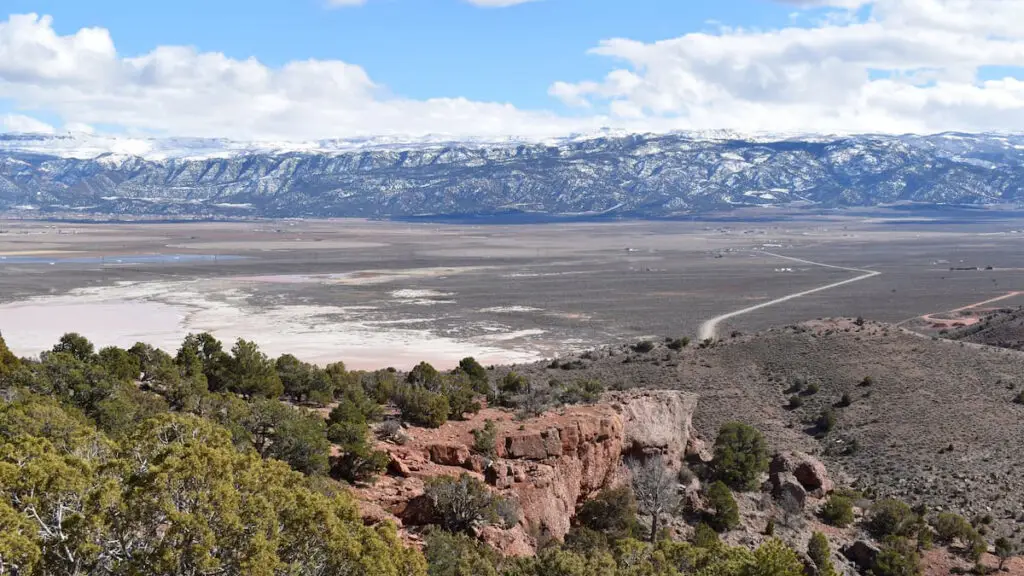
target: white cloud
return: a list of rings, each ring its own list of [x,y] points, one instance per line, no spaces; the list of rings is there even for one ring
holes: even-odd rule
[[[723,28],[718,34],[691,34],[650,44],[621,38],[606,40],[590,52],[625,63],[601,80],[554,84],[548,92],[569,105],[621,114],[633,121],[640,112],[649,123],[680,128],[731,128],[745,130],[861,131],[1024,130],[1024,93],[1021,82],[1012,77],[989,81],[978,77],[981,68],[995,66],[1024,71],[1024,1],[992,0],[788,0],[801,6],[868,7],[870,17],[827,18],[814,28],[792,27],[766,31]]]
[[[271,68],[254,59],[238,60],[181,46],[164,46],[138,57],[120,57],[107,30],[84,29],[66,37],[56,34],[48,17],[20,14],[0,23],[0,97],[59,115],[66,124],[113,125],[131,131],[196,136],[270,139],[306,139],[390,134],[403,135],[444,134],[494,136],[542,136],[599,126],[601,118],[567,119],[545,112],[526,112],[507,104],[470,101],[462,98],[414,100],[392,96],[357,65],[331,60],[293,61],[279,68]]]
[[[28,116],[15,114],[0,115],[0,132],[31,133],[51,134],[55,132],[54,127],[37,119]]]
[[[525,111],[510,104],[454,98],[412,99],[392,95],[360,66],[336,60],[293,61],[280,67],[179,46],[162,46],[139,56],[120,56],[108,31],[91,27],[66,36],[55,33],[50,18],[24,14],[0,22],[0,99],[12,100],[16,109],[46,111],[69,129],[114,125],[129,133],[288,140],[383,135],[552,136],[607,126],[644,131],[729,128],[743,131],[928,132],[947,130],[1024,130],[1024,81],[980,74],[985,67],[1024,71],[1024,27],[1024,0],[787,0],[800,6],[829,5],[826,16],[814,26],[756,30],[722,28],[714,33],[693,33],[657,42],[608,38],[590,51],[615,65],[605,77],[553,82],[549,95],[580,111],[570,117],[547,111]],[[2,119],[6,131],[34,126],[27,115]],[[499,6],[512,0],[475,0]],[[869,16],[843,8],[860,6]]]
[[[68,132],[78,134],[85,134],[90,135],[97,133],[94,127],[87,124],[81,123],[73,123],[65,124],[64,129]]]

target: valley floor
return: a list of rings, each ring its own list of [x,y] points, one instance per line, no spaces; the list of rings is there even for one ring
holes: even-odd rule
[[[227,342],[239,337],[254,339],[271,354],[290,352],[319,363],[343,360],[357,368],[408,367],[423,359],[445,368],[470,354],[489,364],[519,363],[647,337],[696,335],[710,318],[718,335],[754,331],[823,316],[857,316],[889,322],[957,308],[1024,289],[1024,223],[1016,220],[954,223],[797,214],[773,221],[671,222],[481,226],[356,221],[259,221],[235,223],[83,224],[0,221],[0,328],[17,354],[32,355],[46,349],[65,331],[83,331],[98,344],[129,345],[140,339],[173,350],[187,332],[210,331]],[[879,272],[848,283],[860,274],[851,269]]]

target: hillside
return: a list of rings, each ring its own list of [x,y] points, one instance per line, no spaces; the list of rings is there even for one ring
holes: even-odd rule
[[[342,363],[318,367],[286,354],[273,360],[242,339],[228,349],[209,334],[189,335],[174,357],[148,346],[96,348],[79,334],[68,334],[37,359],[17,359],[0,340],[0,522],[0,564],[16,573],[165,574],[199,573],[211,566],[223,574],[339,573],[423,576],[487,575],[556,576],[665,574],[877,574],[942,574],[1008,562],[1011,575],[1024,573],[1019,557],[1024,487],[1017,444],[1024,433],[1024,406],[1012,400],[1024,384],[1024,353],[927,337],[864,320],[830,319],[692,345],[684,340],[645,341],[533,365],[485,368],[469,357],[444,374],[423,362],[407,373],[348,371]]]
[[[524,212],[535,217],[593,216],[658,218],[745,206],[810,205],[824,207],[869,206],[898,203],[978,205],[1018,204],[1024,201],[1024,139],[1016,136],[947,134],[931,136],[753,137],[680,133],[579,138],[545,142],[436,142],[400,143],[326,141],[303,144],[243,143],[214,140],[130,141],[89,137],[0,136],[0,209],[28,214],[86,214],[182,216],[345,217],[483,216]]]
[[[947,335],[949,339],[1010,349],[1024,352],[1024,308],[998,310],[982,318],[979,322],[962,328]]]
[[[1019,456],[1019,440],[1024,434],[1024,407],[1012,401],[1024,385],[1024,354],[925,338],[885,325],[869,322],[860,327],[849,319],[812,322],[729,339],[706,350],[692,344],[678,352],[659,342],[646,354],[625,346],[558,361],[569,370],[542,364],[514,368],[536,381],[597,379],[613,387],[674,388],[697,394],[700,399],[692,421],[698,433],[712,439],[721,424],[738,419],[761,429],[775,449],[802,449],[819,456],[846,481],[877,494],[956,511],[965,515],[992,513],[1004,532],[1013,530],[1024,501],[1024,477]],[[825,408],[832,408],[837,421],[833,431],[822,435],[815,422]],[[845,393],[852,400],[849,407],[837,406]],[[790,398],[796,394],[803,405],[791,409]],[[801,382],[800,393],[793,384]]]

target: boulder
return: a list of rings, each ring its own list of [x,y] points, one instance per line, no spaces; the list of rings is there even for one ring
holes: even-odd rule
[[[694,511],[702,510],[704,506],[702,494],[702,488],[700,480],[696,477],[692,477],[685,485],[683,489],[683,502],[685,510]]]
[[[803,566],[803,572],[804,576],[820,576],[820,572],[818,568],[807,552],[801,551],[796,551],[797,554]]]
[[[388,521],[393,521],[393,516],[376,503],[359,500],[357,503],[358,510],[361,518],[366,525],[374,525]]]
[[[523,482],[527,481],[527,477],[526,470],[520,467],[513,467],[513,482]]]
[[[794,471],[794,475],[800,483],[817,497],[823,497],[830,493],[835,489],[834,485],[822,463],[814,459],[812,463],[808,462],[800,466]]]
[[[775,477],[785,473],[792,474],[807,492],[816,497],[823,497],[834,490],[834,483],[830,477],[826,468],[819,460],[807,454],[800,452],[782,452],[775,455],[770,466],[770,475],[772,479],[773,486],[778,486]]]
[[[864,571],[870,570],[874,568],[881,550],[875,545],[864,540],[859,540],[845,547],[840,550],[843,555],[852,562],[860,569]]]
[[[473,472],[480,474],[484,473],[485,471],[492,462],[490,458],[477,454],[473,454],[464,462],[463,467]]]
[[[505,438],[505,457],[511,459],[519,459],[542,460],[548,457],[548,448],[540,432],[535,432],[513,435],[511,435]]]
[[[429,454],[424,450],[407,447],[393,446],[381,444],[381,446],[387,453],[389,458],[388,473],[393,476],[397,476],[407,478],[415,476],[425,467],[430,465],[430,461]]]
[[[429,456],[431,462],[445,466],[463,466],[470,457],[470,451],[467,446],[460,444],[431,444],[427,449]]]
[[[713,461],[713,455],[706,442],[694,433],[691,433],[688,439],[684,455],[686,460],[693,463],[707,463]]]
[[[387,473],[396,476],[407,478],[412,476],[412,471],[408,465],[402,460],[392,455],[387,467]]]
[[[479,538],[503,556],[523,557],[535,555],[536,543],[519,525],[506,531],[494,526],[487,526],[482,529]]]
[[[558,428],[551,428],[541,433],[542,440],[546,453],[546,457],[555,457],[563,455],[563,446],[560,436],[560,432]]]
[[[434,509],[430,501],[425,494],[420,494],[405,501],[397,503],[391,512],[402,521],[402,525],[410,525],[419,526],[428,524],[435,521],[434,513]]]
[[[675,468],[683,462],[686,451],[691,445],[692,419],[697,403],[698,395],[669,390],[645,390],[641,391],[619,392],[606,394],[603,400],[612,405],[620,415],[623,423],[624,451],[634,454],[660,454],[667,457],[666,461]]]
[[[802,511],[806,503],[807,493],[804,487],[792,473],[787,472],[783,472],[778,474],[772,475],[772,493],[775,498],[781,502],[788,499]]]
[[[559,435],[562,445],[561,449],[563,454],[573,454],[578,451],[581,440],[581,427],[579,425],[561,428]]]
[[[512,463],[502,462],[493,462],[484,472],[485,482],[500,490],[509,489],[515,482],[515,471]]]

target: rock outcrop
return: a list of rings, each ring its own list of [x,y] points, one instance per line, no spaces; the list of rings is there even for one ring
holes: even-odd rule
[[[786,472],[772,475],[772,495],[781,502],[787,501],[801,510],[805,507],[807,496],[807,491],[799,481],[792,473]]]
[[[865,571],[870,570],[874,568],[880,551],[879,547],[872,543],[864,540],[858,540],[852,544],[841,549],[842,554],[859,568]]]
[[[807,493],[818,498],[822,498],[834,490],[835,486],[825,466],[817,459],[807,454],[800,452],[782,452],[775,455],[770,465],[769,472],[774,491],[779,491],[787,478],[795,478]]]
[[[481,531],[480,538],[492,548],[500,551],[507,556],[529,556],[534,554],[536,544],[530,536],[525,532],[521,526],[517,526],[509,530],[503,530],[493,526],[488,526]]]
[[[689,453],[698,453],[704,448],[693,430],[692,419],[698,400],[698,395],[669,390],[636,391],[605,394],[603,400],[619,413],[624,425],[624,450],[627,454],[636,455],[662,454],[671,465],[678,467]]]
[[[566,535],[578,505],[602,489],[622,481],[622,455],[661,454],[671,463],[680,464],[692,439],[691,421],[697,396],[671,391],[613,393],[600,403],[592,406],[571,406],[520,422],[503,410],[485,409],[468,421],[450,422],[437,430],[410,428],[408,442],[401,446],[380,442],[376,448],[387,451],[391,459],[387,474],[372,485],[354,490],[365,503],[364,510],[376,519],[384,511],[406,528],[427,522],[417,504],[423,494],[425,479],[440,475],[457,476],[466,472],[484,481],[496,491],[517,502],[520,510],[520,525],[510,530],[486,529],[480,536],[506,554],[531,554],[536,544],[530,535],[559,539]],[[486,420],[494,422],[497,431],[496,454],[492,459],[471,453],[473,430],[482,428]]]
[[[560,539],[568,532],[577,504],[590,495],[615,482],[618,478],[624,435],[622,420],[605,405],[582,408],[572,408],[561,414],[547,414],[523,424],[526,429],[499,433],[499,457],[486,476],[489,483],[499,489],[508,490],[513,498],[518,501],[523,522],[533,532]]]
[[[458,444],[433,444],[428,447],[429,460],[434,463],[446,466],[463,466],[470,458],[470,449],[464,445]]]

